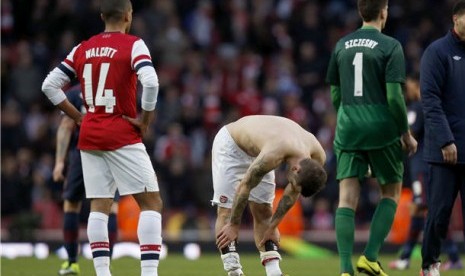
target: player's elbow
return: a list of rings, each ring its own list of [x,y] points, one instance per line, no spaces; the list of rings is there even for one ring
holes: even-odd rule
[[[43,81],[41,89],[44,94],[48,96],[49,92],[50,94],[50,89],[52,89],[52,85],[51,82],[48,77]]]
[[[55,85],[49,76],[51,75],[49,75],[44,81],[41,88],[42,91],[47,97],[54,105],[57,105],[66,99],[66,97],[64,93],[59,86]]]
[[[143,87],[147,87],[154,88],[159,86],[159,80],[154,68],[150,66],[146,66],[142,68],[141,68],[138,73],[139,75],[139,79]]]

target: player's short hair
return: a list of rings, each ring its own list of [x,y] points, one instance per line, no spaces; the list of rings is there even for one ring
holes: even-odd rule
[[[113,23],[122,21],[126,12],[132,7],[131,1],[129,0],[101,0],[100,3],[100,11],[103,16],[104,21]]]
[[[461,15],[465,13],[465,0],[462,0],[458,1],[454,4],[453,11],[452,15]]]
[[[386,7],[388,3],[388,0],[358,0],[358,11],[364,22],[369,22],[373,21],[377,19],[382,9]]]
[[[327,174],[324,168],[317,161],[307,158],[300,161],[300,170],[296,178],[296,183],[301,186],[301,194],[305,197],[309,197],[315,194],[319,191],[325,186],[327,179]]]

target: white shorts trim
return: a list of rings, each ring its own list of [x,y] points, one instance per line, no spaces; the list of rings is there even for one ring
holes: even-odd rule
[[[237,146],[226,127],[222,127],[215,137],[212,149],[212,171],[214,195],[213,194],[212,205],[217,205],[226,208],[232,208],[233,199],[236,193],[237,187],[244,176],[255,157],[250,156]],[[273,170],[265,175],[260,183],[256,187],[252,189],[249,197],[249,201],[272,204],[275,194],[275,175]]]
[[[121,196],[124,195],[141,193],[145,191],[154,192],[159,191],[157,179],[151,162],[143,143],[132,144],[115,150],[110,151],[88,150],[81,150],[81,154],[85,189],[87,198],[113,198],[117,188]]]

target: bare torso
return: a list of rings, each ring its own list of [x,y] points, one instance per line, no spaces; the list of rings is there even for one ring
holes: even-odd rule
[[[249,155],[255,157],[267,150],[278,158],[285,159],[294,157],[299,158],[311,158],[324,163],[325,157],[324,150],[313,134],[307,131],[293,121],[283,117],[263,115],[257,115],[244,117],[226,126],[229,132],[237,145]]]

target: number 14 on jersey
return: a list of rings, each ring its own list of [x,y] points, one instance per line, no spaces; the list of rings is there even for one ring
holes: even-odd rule
[[[102,63],[100,69],[97,88],[96,92],[95,103],[94,100],[93,93],[92,86],[93,88],[92,71],[92,64],[88,63],[84,65],[83,73],[84,83],[84,91],[85,101],[88,106],[88,112],[95,112],[95,106],[105,106],[105,113],[113,113],[116,103],[116,99],[113,94],[113,89],[105,89],[105,84],[109,69],[110,65],[109,63]]]

